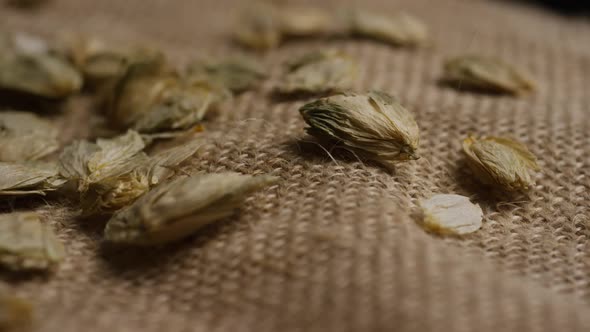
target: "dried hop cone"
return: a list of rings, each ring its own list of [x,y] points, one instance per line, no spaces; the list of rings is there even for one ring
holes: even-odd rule
[[[32,36],[21,34],[12,35],[0,34],[0,88],[47,98],[57,99],[66,97],[80,90],[82,83],[82,77],[74,67],[66,60],[56,55],[44,40]]]
[[[286,37],[322,37],[336,34],[339,28],[334,17],[328,12],[318,8],[313,7],[288,5],[279,7],[277,14],[282,35]]]
[[[28,162],[24,163],[4,162],[0,162],[0,196],[46,195],[49,192],[55,191],[59,189],[66,183],[66,179],[59,174],[59,168],[55,163],[45,162]]]
[[[50,268],[64,259],[65,255],[65,249],[48,224],[41,222],[39,215],[32,212],[17,212],[13,213],[0,215],[0,263],[5,267],[13,270],[44,269]]]
[[[284,94],[301,93],[321,93],[335,91],[342,91],[350,88],[357,74],[357,65],[353,58],[342,52],[335,50],[324,50],[306,54],[300,58],[290,62],[286,65],[287,72],[283,80],[276,88],[277,92]]]
[[[64,148],[59,159],[60,167],[59,172],[63,178],[74,182],[78,191],[82,193],[87,191],[92,186],[128,173],[135,169],[138,162],[146,158],[144,151],[145,143],[141,136],[135,131],[129,130],[126,134],[108,139],[100,138],[94,143],[84,140],[76,141]]]
[[[174,73],[167,70],[160,60],[156,60],[132,64],[128,67],[125,74],[117,83],[110,97],[110,104],[108,118],[115,127],[122,128],[131,128],[142,133],[154,133],[186,129],[197,124],[202,120],[207,112],[214,109],[229,96],[228,91],[208,82],[203,81],[195,82],[186,81]]]
[[[84,85],[89,88],[99,91],[113,82],[124,74],[129,65],[148,59],[160,56],[160,52],[158,50],[143,46],[137,45],[127,45],[123,46],[118,44],[107,43],[99,39],[84,36],[74,35],[66,35],[62,37],[61,45],[61,51],[75,66],[80,71],[84,78]]]
[[[479,180],[484,183],[494,185],[510,191],[525,190],[534,185],[534,181],[531,175],[531,170],[540,170],[535,157],[523,144],[507,138],[493,137],[484,137],[480,139],[471,136],[463,140],[463,149],[467,156],[468,163]]]
[[[82,207],[85,214],[107,213],[115,211],[131,204],[139,197],[158,184],[174,175],[176,170],[180,165],[197,152],[202,143],[199,141],[193,141],[158,153],[150,157],[145,156],[136,158],[132,164],[133,169],[129,171],[113,177],[107,178],[93,186],[82,196]]]
[[[82,209],[85,215],[113,212],[132,203],[151,188],[172,176],[181,164],[195,154],[202,144],[200,141],[195,140],[150,156],[143,152],[146,143],[137,132],[130,131],[126,134],[110,139],[98,139],[95,144],[84,140],[75,142],[65,148],[60,157],[61,175],[75,184],[80,195]]]
[[[244,175],[229,172],[216,174],[205,174],[187,177],[181,177],[156,187],[141,197],[132,205],[116,213],[108,222],[105,231],[105,238],[112,242],[125,244],[144,245],[157,245],[185,238],[201,228],[212,222],[232,215],[249,194],[276,182],[278,178],[266,175],[256,176]]]
[[[264,51],[278,47],[282,40],[282,36],[280,24],[277,18],[277,9],[273,6],[267,3],[259,2],[254,2],[241,12],[234,31],[234,38],[236,42],[245,47],[260,51]]]
[[[40,159],[58,150],[60,146],[58,139],[59,132],[57,127],[51,122],[38,116],[33,113],[12,111],[0,111],[0,161],[16,162],[21,161],[30,161]]]
[[[234,56],[223,59],[199,59],[192,62],[187,66],[185,75],[188,81],[195,82],[199,82],[208,81],[222,86],[235,93],[239,93],[256,88],[267,77],[266,68],[255,59],[245,56]]]
[[[482,90],[491,92],[518,95],[533,91],[535,87],[534,82],[525,74],[508,64],[496,59],[479,56],[462,56],[450,60],[445,63],[444,70],[444,80],[448,83],[452,84],[458,88],[469,88]]]
[[[411,113],[406,109],[393,97],[387,93],[373,91],[366,94],[344,93],[321,99],[305,105],[299,110],[309,127],[305,129],[310,134],[321,139],[330,139],[367,157],[388,166],[392,166],[395,162],[418,158],[417,150],[419,145],[419,128]]]
[[[399,13],[394,15],[388,16],[381,14],[356,10],[350,14],[350,29],[353,34],[359,37],[374,39],[394,46],[407,47],[414,47],[426,44],[428,40],[428,32],[426,26],[418,19],[406,13]]]

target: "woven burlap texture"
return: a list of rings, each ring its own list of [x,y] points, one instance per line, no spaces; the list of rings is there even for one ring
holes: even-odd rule
[[[237,215],[211,226],[181,243],[154,249],[114,249],[101,244],[101,221],[75,220],[68,204],[51,201],[37,208],[55,228],[68,249],[68,258],[52,275],[25,277],[3,277],[0,281],[34,303],[36,331],[566,331],[590,331],[590,119],[590,24],[588,20],[562,17],[543,10],[508,1],[416,0],[401,1],[373,0],[355,4],[386,13],[407,9],[429,23],[434,47],[410,51],[362,40],[296,41],[262,57],[273,77],[261,90],[240,95],[205,123],[206,148],[192,162],[191,169],[208,172],[235,171],[250,174],[268,173],[281,177],[281,183],[252,196]],[[269,93],[275,80],[280,78],[281,62],[305,51],[329,47],[347,51],[360,62],[361,71],[354,90],[380,89],[396,95],[415,114],[421,130],[421,160],[401,164],[393,173],[334,152],[334,160],[303,133],[304,124],[297,110],[306,100],[274,100]],[[93,34],[109,40],[148,41],[158,45],[179,64],[196,55],[211,54],[223,55],[235,50],[229,42],[232,11],[249,2],[213,1],[102,0],[98,1],[55,0],[34,11],[0,8],[0,29],[23,30],[50,36],[69,31]],[[490,193],[474,182],[460,151],[461,139],[469,133],[509,136],[524,142],[538,156],[543,169],[529,195],[512,197]],[[498,56],[532,73],[538,83],[537,93],[521,98],[500,97],[456,91],[437,84],[445,57],[467,53]],[[417,200],[435,193],[455,193],[469,196],[483,207],[485,218],[481,231],[463,238],[440,238],[424,233],[411,218]],[[89,135],[91,106],[82,99],[69,101],[57,119],[62,125],[64,142]],[[344,1],[322,3],[329,8],[348,6]]]

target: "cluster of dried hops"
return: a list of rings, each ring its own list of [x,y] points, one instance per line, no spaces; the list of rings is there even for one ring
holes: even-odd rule
[[[307,104],[300,108],[300,112],[307,125],[306,132],[322,141],[341,146],[352,151],[357,155],[380,163],[388,167],[393,167],[399,162],[418,158],[419,128],[412,114],[393,97],[383,92],[372,91],[366,94],[343,93],[320,99]],[[463,148],[468,162],[479,182],[509,191],[527,190],[535,184],[531,172],[539,169],[535,157],[524,145],[509,138],[491,137],[477,138],[470,136],[463,141]],[[420,224],[430,231],[441,234],[465,234],[475,231],[481,227],[482,216],[481,207],[471,204],[467,197],[456,195],[436,195],[421,203],[422,211]]]
[[[264,51],[278,47],[282,42],[296,38],[357,37],[378,40],[394,46],[413,47],[426,45],[428,41],[428,32],[426,26],[418,19],[407,13],[400,13],[389,16],[359,9],[333,13],[323,9],[311,7],[299,7],[291,5],[278,5],[265,2],[258,2],[241,12],[234,37],[237,42],[248,48]]]
[[[218,110],[223,102],[231,98],[232,94],[256,88],[267,77],[262,67],[255,59],[244,56],[234,56],[213,60],[203,58],[192,62],[182,70],[178,70],[168,62],[164,54],[151,47],[110,45],[95,39],[88,39],[77,37],[66,37],[61,43],[61,53],[74,64],[84,77],[85,86],[99,93],[103,102],[104,114],[112,127],[121,130],[132,129],[144,134],[161,135],[171,135],[198,126],[209,112]]]
[[[57,127],[46,117],[24,111],[0,110],[0,196],[6,198],[54,193],[58,197],[72,194],[83,215],[112,215],[105,237],[113,242],[131,244],[159,244],[186,237],[204,225],[232,214],[250,193],[276,182],[275,177],[242,175],[237,173],[209,174],[172,179],[183,171],[184,164],[195,155],[203,144],[203,140],[193,139],[177,146],[149,154],[146,150],[156,138],[175,136],[182,130],[197,126],[209,111],[219,108],[220,103],[233,94],[256,88],[267,76],[259,63],[247,57],[234,57],[212,61],[195,61],[180,72],[174,69],[160,52],[144,47],[112,47],[99,41],[73,38],[51,45],[36,37],[18,34],[2,34],[0,38],[0,89],[19,97],[24,93],[31,98],[63,100],[81,91],[83,85],[103,101],[104,115],[113,128],[126,132],[112,137],[74,141],[62,148]],[[45,219],[34,212],[15,212],[0,215],[0,265],[13,270],[49,270],[65,258],[65,250]],[[153,211],[147,220],[145,211]]]
[[[388,166],[393,166],[400,161],[418,159],[419,129],[413,115],[393,97],[383,92],[372,91],[366,94],[343,93],[320,99],[307,104],[300,108],[300,113],[308,126],[305,131],[323,141],[328,141],[347,148],[360,155]],[[522,144],[509,138],[493,137],[485,137],[480,139],[470,136],[463,141],[463,148],[470,166],[480,182],[510,191],[526,190],[535,184],[531,172],[539,169],[534,155]]]
[[[198,153],[204,141],[196,140],[152,154],[145,151],[155,138],[172,137],[200,125],[208,113],[222,108],[222,103],[233,95],[259,87],[268,77],[265,67],[252,57],[237,55],[224,58],[202,58],[191,62],[182,70],[175,69],[157,49],[141,46],[114,46],[92,38],[66,38],[56,46],[30,35],[2,33],[0,37],[0,89],[36,98],[62,100],[85,89],[94,92],[103,101],[103,113],[109,124],[121,134],[113,137],[74,141],[62,149],[56,126],[47,118],[23,111],[7,110],[0,111],[0,197],[74,193],[83,215],[109,215],[104,232],[106,241],[129,245],[158,245],[182,239],[214,221],[231,216],[251,193],[276,183],[278,178],[267,175],[250,176],[231,172],[177,176],[185,163]],[[358,70],[356,61],[342,51],[322,50],[305,54],[285,64],[283,76],[272,91],[282,94],[331,94],[301,107],[300,113],[307,125],[306,131],[321,141],[341,146],[364,158],[392,167],[398,163],[419,158],[420,129],[413,115],[394,97],[382,91],[351,92]],[[292,39],[338,37],[371,39],[399,47],[417,47],[429,44],[428,29],[420,20],[406,13],[391,15],[359,10],[332,13],[318,8],[256,3],[242,13],[234,37],[240,44],[255,50],[271,50]],[[48,270],[65,258],[65,249],[45,219],[35,212],[0,213],[0,265],[11,270]],[[467,161],[479,181],[509,191],[527,190],[535,184],[532,172],[539,169],[534,155],[522,144],[507,138],[470,136],[462,142]],[[535,84],[527,75],[500,60],[479,56],[463,56],[448,60],[444,66],[444,81],[460,89],[467,88],[520,96],[535,89]],[[441,234],[468,234],[482,227],[483,210],[466,197],[452,194],[438,194],[421,201],[421,223],[427,230]],[[20,325],[30,319],[30,307],[20,300],[0,291],[0,329]],[[48,159],[61,149],[58,161]],[[34,3],[30,0],[15,3]]]
[[[525,145],[509,138],[495,137],[494,136],[478,138],[470,136],[463,140],[463,150],[466,156],[467,162],[477,180],[483,184],[492,186],[508,192],[517,191],[524,191],[530,189],[535,183],[532,172],[540,170],[535,155],[531,153]],[[476,231],[481,227],[482,212],[478,205],[472,205],[467,197],[456,195],[436,195],[421,203],[423,215],[420,222],[427,230],[441,234],[464,234]]]
[[[321,142],[348,149],[356,155],[392,167],[403,161],[418,159],[419,129],[413,115],[392,96],[384,92],[372,91],[363,95],[351,91],[357,72],[356,62],[342,51],[322,50],[305,54],[286,63],[284,75],[274,88],[275,92],[282,94],[328,94],[331,95],[306,104],[299,110],[307,126],[306,131]],[[343,13],[333,14],[317,8],[301,8],[265,3],[259,3],[243,12],[235,37],[242,45],[259,50],[273,49],[291,37],[305,38],[343,36],[371,39],[395,46],[408,47],[424,46],[429,44],[428,29],[420,20],[406,13],[390,15],[361,10],[351,10]],[[525,146],[508,138],[485,137],[479,140],[469,136],[463,143],[468,162],[479,182],[509,191],[526,190],[535,184],[531,172],[539,169],[534,156]],[[503,94],[522,95],[535,89],[534,81],[526,74],[501,60],[482,56],[460,56],[447,61],[444,66],[444,82],[460,89],[470,89]],[[481,227],[482,211],[465,197],[457,195],[436,195],[422,203],[422,223],[427,229],[443,234],[462,234],[474,231]]]
[[[295,38],[351,37],[375,40],[397,47],[422,47],[430,44],[428,29],[422,21],[406,12],[400,12],[390,15],[356,8],[332,13],[322,8],[275,4],[267,2],[257,2],[241,12],[237,22],[234,39],[244,46],[256,50],[267,50],[279,47],[282,42]],[[513,66],[495,58],[475,55],[450,58],[444,65],[443,81],[458,89],[472,89],[501,94],[522,95],[535,90],[535,84],[529,76]],[[279,91],[287,91],[298,90],[288,86],[279,87]],[[286,76],[292,76],[291,72]]]

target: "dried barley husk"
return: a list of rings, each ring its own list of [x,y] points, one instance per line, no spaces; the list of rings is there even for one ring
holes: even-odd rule
[[[165,131],[182,130],[197,125],[209,111],[217,109],[220,103],[230,96],[227,90],[209,82],[193,82],[183,79],[174,73],[162,72],[162,66],[157,63],[140,63],[131,65],[125,74],[115,86],[111,96],[108,117],[111,123],[117,128],[130,128],[142,133],[155,133]]]
[[[135,158],[136,163],[132,169],[125,173],[120,175],[107,178],[90,186],[86,192],[82,195],[82,211],[86,215],[111,213],[131,204],[139,197],[158,184],[174,175],[177,167],[195,154],[202,144],[201,142],[196,140],[186,144],[160,152],[151,157],[139,158]]]
[[[116,213],[107,224],[104,235],[109,242],[138,245],[156,245],[174,241],[187,237],[199,229],[214,221],[231,216],[249,194],[271,184],[275,183],[278,179],[272,176],[253,176],[234,173],[221,173],[217,174],[205,174],[187,177],[182,177],[156,187],[141,197],[132,205]]]
[[[387,166],[393,166],[396,162],[418,158],[417,150],[419,143],[419,128],[411,113],[407,110],[393,97],[383,92],[372,91],[366,94],[345,93],[321,99],[303,106],[299,111],[309,127],[305,129],[308,133],[321,139],[328,139],[344,146],[368,158],[379,162]]]
[[[12,270],[47,269],[54,266],[65,258],[65,249],[48,224],[41,222],[39,214],[31,212],[17,212],[7,214],[0,214],[0,264],[3,266]]]
[[[0,35],[0,89],[21,92],[47,98],[57,99],[66,97],[79,91],[82,84],[82,77],[78,72],[69,62],[55,54],[43,40],[28,35],[20,34],[9,35]]]
[[[0,196],[19,196],[35,194],[44,195],[49,192],[57,190],[67,181],[60,176],[59,169],[56,164],[45,162],[30,162],[26,163],[0,162]]]
[[[511,191],[526,190],[535,184],[535,182],[531,175],[531,171],[539,169],[535,156],[522,144],[511,139],[491,136],[480,138],[470,136],[463,141],[463,149],[467,156],[468,163],[478,180],[483,183],[497,186],[503,189]]]
[[[500,60],[493,58],[478,56],[461,56],[449,60],[445,63],[444,70],[444,80],[459,88],[473,88],[491,92],[518,95],[533,91],[536,86],[530,77],[512,66]]]
[[[308,93],[320,93],[342,91],[350,89],[357,75],[357,64],[353,59],[343,52],[331,50],[308,53],[294,61],[290,61],[286,66],[287,72],[282,82],[277,86],[276,91],[283,94]]]
[[[428,32],[425,24],[415,17],[406,13],[400,13],[393,15],[387,15],[359,10],[350,13],[350,30],[353,35],[363,38],[371,38],[394,46],[407,47],[413,47],[425,45],[428,41]]]
[[[12,295],[10,291],[2,289],[4,290],[0,290],[0,331],[18,331],[27,328],[31,325],[33,308],[29,302],[21,298]]]
[[[278,47],[282,39],[281,27],[277,15],[277,9],[270,4],[262,2],[255,2],[247,7],[241,12],[234,30],[234,40],[243,46],[252,49],[260,51],[264,51]]]
[[[268,76],[264,67],[259,62],[252,58],[245,56],[235,56],[219,60],[209,59],[200,59],[192,62],[187,66],[186,75],[189,81],[200,82],[209,82],[217,84],[235,93],[239,93],[256,88]]]
[[[479,205],[471,203],[468,197],[454,194],[438,194],[421,201],[420,205],[422,209],[422,219],[420,223],[422,227],[431,232],[443,235],[460,235],[474,232],[481,228],[482,224],[483,212]]]
[[[58,139],[58,129],[49,121],[29,112],[7,111],[0,111],[0,161],[10,162],[29,161],[40,159],[58,150],[60,146]]]

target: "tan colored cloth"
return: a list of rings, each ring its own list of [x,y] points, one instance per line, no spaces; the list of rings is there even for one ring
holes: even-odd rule
[[[367,41],[303,41],[289,44],[264,57],[276,79],[282,60],[311,49],[332,47],[348,51],[361,62],[362,74],[354,88],[360,92],[374,87],[397,95],[416,116],[422,132],[421,160],[400,165],[393,175],[375,166],[336,157],[334,162],[320,149],[305,144],[304,123],[296,110],[305,101],[272,101],[269,97],[270,81],[261,91],[242,94],[206,124],[209,146],[193,163],[197,170],[213,172],[231,170],[246,173],[270,173],[282,177],[281,184],[251,197],[237,216],[210,227],[184,242],[157,249],[112,249],[101,246],[101,221],[73,221],[67,206],[40,206],[68,247],[68,259],[52,276],[1,279],[35,304],[37,331],[81,332],[86,331],[444,331],[590,331],[590,23],[504,1],[426,0],[398,1],[363,1],[363,6],[387,13],[403,8],[421,17],[431,26],[434,48],[410,51]],[[0,8],[0,29],[20,29],[50,35],[69,29],[121,40],[150,40],[160,44],[179,63],[204,52],[222,54],[231,49],[228,38],[234,1],[102,0],[98,1],[56,0],[33,13]],[[528,197],[497,197],[475,184],[464,164],[459,144],[467,133],[505,135],[524,141],[539,158],[543,170]],[[459,92],[437,85],[444,57],[468,53],[498,56],[531,72],[538,81],[538,93],[518,99]],[[485,210],[484,226],[479,232],[461,239],[442,239],[425,234],[409,217],[417,199],[436,193],[456,193],[469,196]],[[88,134],[88,103],[73,101],[61,118],[65,140]]]

